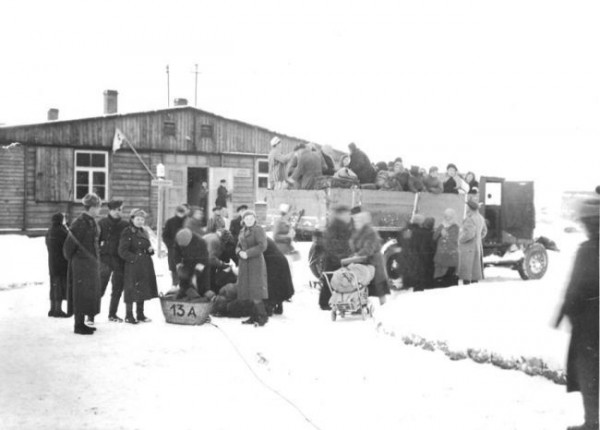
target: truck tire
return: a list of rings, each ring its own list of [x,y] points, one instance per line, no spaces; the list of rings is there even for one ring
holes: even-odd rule
[[[535,280],[543,278],[548,268],[548,255],[544,246],[538,243],[535,243],[526,249],[524,259],[519,264],[517,269],[518,269],[519,274],[523,280]]]
[[[316,243],[313,243],[309,251],[308,257],[309,265],[311,272],[316,279],[321,279],[321,275],[323,270],[322,266],[323,248]]]

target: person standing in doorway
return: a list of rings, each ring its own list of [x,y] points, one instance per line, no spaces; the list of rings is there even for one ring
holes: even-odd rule
[[[483,245],[482,241],[487,234],[487,229],[485,221],[479,212],[479,204],[471,199],[467,204],[467,211],[466,216],[459,233],[459,258],[458,277],[463,280],[464,285],[475,283],[484,278],[483,271]]]
[[[68,263],[63,254],[63,247],[68,235],[68,229],[66,228],[64,215],[61,213],[57,213],[52,216],[52,224],[45,237],[45,241],[48,252],[48,262],[50,278],[50,300],[51,306],[47,316],[51,317],[62,318],[68,317],[68,314],[62,311],[62,301],[67,298],[67,281]]]
[[[102,293],[103,297],[112,274],[112,288],[108,319],[113,322],[123,322],[123,319],[117,316],[117,312],[123,289],[124,261],[118,256],[118,247],[120,238],[123,231],[128,226],[128,222],[122,219],[122,210],[123,202],[119,200],[111,200],[108,204],[109,214],[98,222],[100,229],[100,270]]]
[[[156,277],[152,257],[154,250],[151,244],[149,236],[145,229],[146,212],[140,209],[133,209],[130,214],[130,225],[122,233],[119,243],[118,252],[120,257],[125,261],[124,278],[124,299],[126,306],[126,313],[125,322],[132,324],[152,321],[144,314],[144,301],[158,297]],[[133,314],[133,303],[136,303],[137,321]]]
[[[190,210],[183,205],[181,205],[176,208],[175,216],[167,220],[163,229],[162,238],[168,250],[168,264],[172,280],[172,286],[175,287],[179,284],[179,279],[177,273],[177,263],[174,258],[174,248],[176,244],[175,239],[177,232],[183,228],[186,219],[189,211]]]
[[[203,210],[206,214],[208,210],[208,196],[209,192],[208,185],[206,181],[203,181],[200,188],[198,197],[199,205]]]
[[[95,193],[89,193],[82,200],[84,211],[73,223],[63,249],[64,257],[69,261],[68,276],[68,313],[73,313],[75,318],[74,333],[82,335],[90,335],[94,333],[96,328],[86,326],[84,321],[85,315],[93,317],[99,313],[101,292],[99,249],[99,228],[95,219],[99,214],[101,207],[101,200]]]
[[[230,194],[227,188],[227,181],[224,179],[222,179],[219,186],[217,190],[217,197],[215,201],[215,206],[220,207],[222,208],[227,207],[227,202],[230,197]]]

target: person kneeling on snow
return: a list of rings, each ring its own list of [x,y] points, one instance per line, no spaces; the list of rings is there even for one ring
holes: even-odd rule
[[[215,295],[210,290],[210,272],[208,268],[209,262],[209,256],[206,243],[201,237],[192,233],[190,229],[184,228],[177,233],[175,238],[174,257],[179,278],[179,291],[176,298],[181,299],[185,298],[190,299],[197,299],[201,297],[211,298]]]

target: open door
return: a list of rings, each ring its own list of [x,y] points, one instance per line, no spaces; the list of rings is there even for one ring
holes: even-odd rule
[[[187,176],[187,166],[171,165],[165,165],[165,179],[174,181],[172,187],[165,188],[165,199],[163,219],[166,220],[174,216],[177,206],[187,202],[187,189],[188,185]]]
[[[234,180],[234,174],[235,168],[209,168],[209,178],[208,182],[209,188],[208,211],[207,215],[209,218],[212,214],[212,208],[214,207],[217,196],[217,190],[220,185],[220,181],[224,178],[227,182],[227,188],[230,194],[233,190]],[[230,199],[228,205],[229,219],[232,219],[234,209]]]
[[[527,240],[533,239],[535,224],[534,183],[530,181],[524,182],[519,182],[505,181],[502,187],[502,223],[503,230],[518,239]]]

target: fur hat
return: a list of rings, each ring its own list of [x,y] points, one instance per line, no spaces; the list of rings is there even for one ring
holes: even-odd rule
[[[130,218],[132,219],[136,217],[141,217],[145,218],[149,215],[143,210],[138,208],[135,208],[130,211]]]
[[[109,210],[112,210],[117,209],[123,206],[123,202],[122,200],[118,200],[112,199],[108,202],[107,206]]]
[[[239,206],[238,206],[236,210],[236,212],[244,211],[248,209],[248,206],[244,204]]]
[[[387,170],[388,168],[388,164],[386,162],[382,161],[381,161],[377,163],[376,166],[380,171],[383,170]]]
[[[248,209],[244,211],[242,215],[242,219],[243,219],[247,216],[251,215],[255,217],[256,219],[256,214],[254,210],[253,210]]]
[[[189,209],[190,208],[183,205],[178,205],[176,209],[176,213],[181,214],[185,214]]]
[[[472,200],[469,200],[467,203],[467,205],[470,209],[474,211],[478,211],[479,209],[479,205],[476,201]]]
[[[448,163],[446,170],[448,170],[452,168],[457,171],[458,171],[458,169],[456,165],[452,163],[450,163],[449,165]]]
[[[349,144],[348,147],[349,148],[351,152],[355,151],[357,148],[356,144],[353,142]]]
[[[192,239],[193,234],[191,230],[187,228],[186,228],[179,230],[176,235],[175,240],[178,245],[182,247],[185,247],[189,245]]]
[[[278,137],[276,136],[272,138],[270,142],[270,145],[273,147],[277,145],[281,142],[281,139]]]
[[[94,193],[87,193],[82,200],[82,204],[86,207],[96,207],[101,206],[102,202],[102,201],[99,196],[98,196]]]
[[[62,225],[64,220],[64,216],[62,213],[58,212],[53,215],[51,219],[51,223],[54,225]]]

